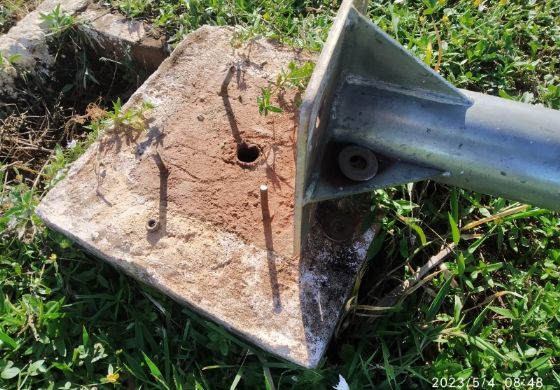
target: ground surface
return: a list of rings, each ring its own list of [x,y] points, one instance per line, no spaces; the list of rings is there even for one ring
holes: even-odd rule
[[[432,183],[422,183],[376,192],[373,205],[383,229],[370,249],[368,268],[355,287],[343,321],[321,366],[315,370],[304,370],[258,351],[170,300],[88,256],[63,237],[41,227],[32,212],[44,188],[80,149],[67,149],[64,141],[60,153],[53,155],[35,187],[36,173],[23,170],[24,161],[3,163],[0,226],[0,315],[0,387],[7,388],[166,388],[332,388],[342,375],[353,388],[429,388],[442,377],[462,388],[479,383],[478,388],[558,388],[560,351],[560,266],[559,217],[555,213]],[[381,27],[458,86],[559,109],[560,4],[554,0],[532,2],[504,1],[380,1],[370,5],[370,16]],[[176,2],[115,0],[111,5],[133,17],[143,17],[157,25],[174,46],[184,34],[203,24],[242,24],[246,28],[240,39],[262,34],[308,48],[320,48],[337,6],[330,1],[240,2],[218,1]],[[420,285],[390,309],[381,308],[378,300],[448,243],[458,242],[444,267],[426,276]],[[63,140],[80,139],[77,125],[73,137],[69,131]],[[43,120],[34,120],[34,127],[44,131]],[[34,223],[37,231],[33,239],[29,232]]]

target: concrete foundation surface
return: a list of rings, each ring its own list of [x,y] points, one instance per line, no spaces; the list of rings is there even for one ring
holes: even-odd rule
[[[259,114],[257,99],[291,61],[298,63],[313,59],[311,55],[261,40],[239,45],[233,28],[203,27],[188,36],[131,98],[124,108],[133,109],[146,101],[156,106],[140,118],[141,126],[117,125],[107,130],[71,168],[66,178],[47,194],[36,211],[49,226],[67,235],[92,253],[223,325],[261,348],[305,367],[316,367],[326,349],[355,278],[364,261],[374,233],[367,231],[345,244],[330,241],[316,222],[301,258],[293,256],[293,220],[297,107],[297,90],[272,87],[272,104],[284,108],[282,113]],[[260,195],[263,184],[269,188],[265,195]]]

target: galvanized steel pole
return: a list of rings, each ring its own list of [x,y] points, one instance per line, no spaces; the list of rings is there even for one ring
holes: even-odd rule
[[[458,89],[409,53],[397,42],[380,29],[366,16],[367,0],[345,0],[341,6],[303,100],[298,131],[295,219],[295,252],[299,253],[314,220],[315,204],[324,200],[335,199],[395,185],[428,179],[560,211],[560,111]]]
[[[381,155],[442,171],[433,180],[485,193],[508,198],[552,209],[560,209],[560,111],[553,110],[468,91],[461,91],[473,102],[471,107],[457,106],[359,86],[350,86],[339,100],[338,115],[342,118],[333,130],[333,140],[362,145]]]

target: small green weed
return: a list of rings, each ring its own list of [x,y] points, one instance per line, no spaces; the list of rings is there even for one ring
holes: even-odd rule
[[[319,50],[327,35],[329,27],[335,12],[336,6],[331,0],[307,0],[303,1],[285,0],[275,2],[271,1],[219,0],[201,0],[182,2],[159,0],[142,1],[134,0],[103,0],[102,3],[122,12],[132,18],[142,18],[147,20],[164,33],[168,38],[168,42],[172,45],[179,43],[186,34],[205,24],[222,26],[227,25],[236,25],[240,27],[239,35],[240,39],[249,39],[261,36],[285,42],[297,47],[305,47],[315,50]]]
[[[312,74],[315,67],[315,63],[307,61],[298,66],[299,65],[292,61],[287,66],[287,71],[283,70],[278,76],[275,83],[275,87],[278,89],[284,88],[286,86],[296,88],[299,92],[303,92],[307,86]]]
[[[84,35],[79,32],[79,27],[83,22],[78,17],[66,13],[62,11],[59,4],[48,14],[41,13],[41,18],[47,25],[50,31],[48,35],[60,40],[72,36],[76,36],[83,37]]]
[[[299,66],[293,61],[287,65],[288,71],[283,70],[277,77],[275,83],[270,83],[267,87],[261,88],[261,94],[257,98],[258,109],[260,114],[266,116],[271,112],[279,113],[283,112],[282,108],[276,106],[271,103],[271,98],[273,94],[283,93],[286,88],[294,88],[298,91],[296,98],[304,91],[311,76],[314,68],[314,64],[310,62],[306,62]],[[300,103],[297,100],[296,105]]]
[[[123,128],[132,129],[138,132],[142,131],[146,129],[146,121],[145,114],[151,109],[155,108],[155,104],[146,101],[141,103],[139,107],[135,107],[124,110],[122,108],[122,102],[120,98],[112,103],[113,108],[111,111],[107,111],[105,116],[92,121],[92,123],[86,127],[93,131],[95,134],[99,134],[105,131],[109,133],[122,131]]]
[[[280,113],[284,111],[279,107],[275,106],[271,104],[271,97],[272,91],[270,87],[261,88],[261,94],[257,98],[258,109],[260,114],[266,116],[271,112]]]
[[[0,52],[0,70],[2,70],[6,68],[13,67],[19,62],[21,58],[21,54],[12,54],[6,57]]]
[[[5,234],[15,234],[18,239],[26,241],[33,238],[37,228],[40,224],[38,219],[35,215],[35,208],[37,201],[33,190],[29,188],[23,183],[13,187],[3,187],[0,196],[0,230],[0,235]],[[0,166],[0,178],[4,178],[5,174],[5,168]]]
[[[125,15],[131,18],[137,17],[145,13],[151,9],[152,5],[152,0],[147,1],[139,0],[123,0],[114,3],[119,10]]]

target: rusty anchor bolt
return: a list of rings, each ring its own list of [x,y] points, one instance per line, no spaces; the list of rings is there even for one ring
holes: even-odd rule
[[[227,96],[228,94],[228,87],[231,80],[236,70],[237,69],[235,65],[231,65],[227,73],[225,78],[222,83],[220,90],[218,93],[219,96]]]
[[[268,187],[265,183],[260,186],[260,193],[261,203],[263,221],[270,218],[270,212],[268,202]]]
[[[161,173],[167,174],[168,173],[168,169],[164,163],[159,152],[157,151],[153,153],[152,156],[155,161],[157,166]]]
[[[160,229],[160,222],[157,220],[153,218],[152,218],[148,220],[146,224],[146,230],[149,232],[154,232]]]

